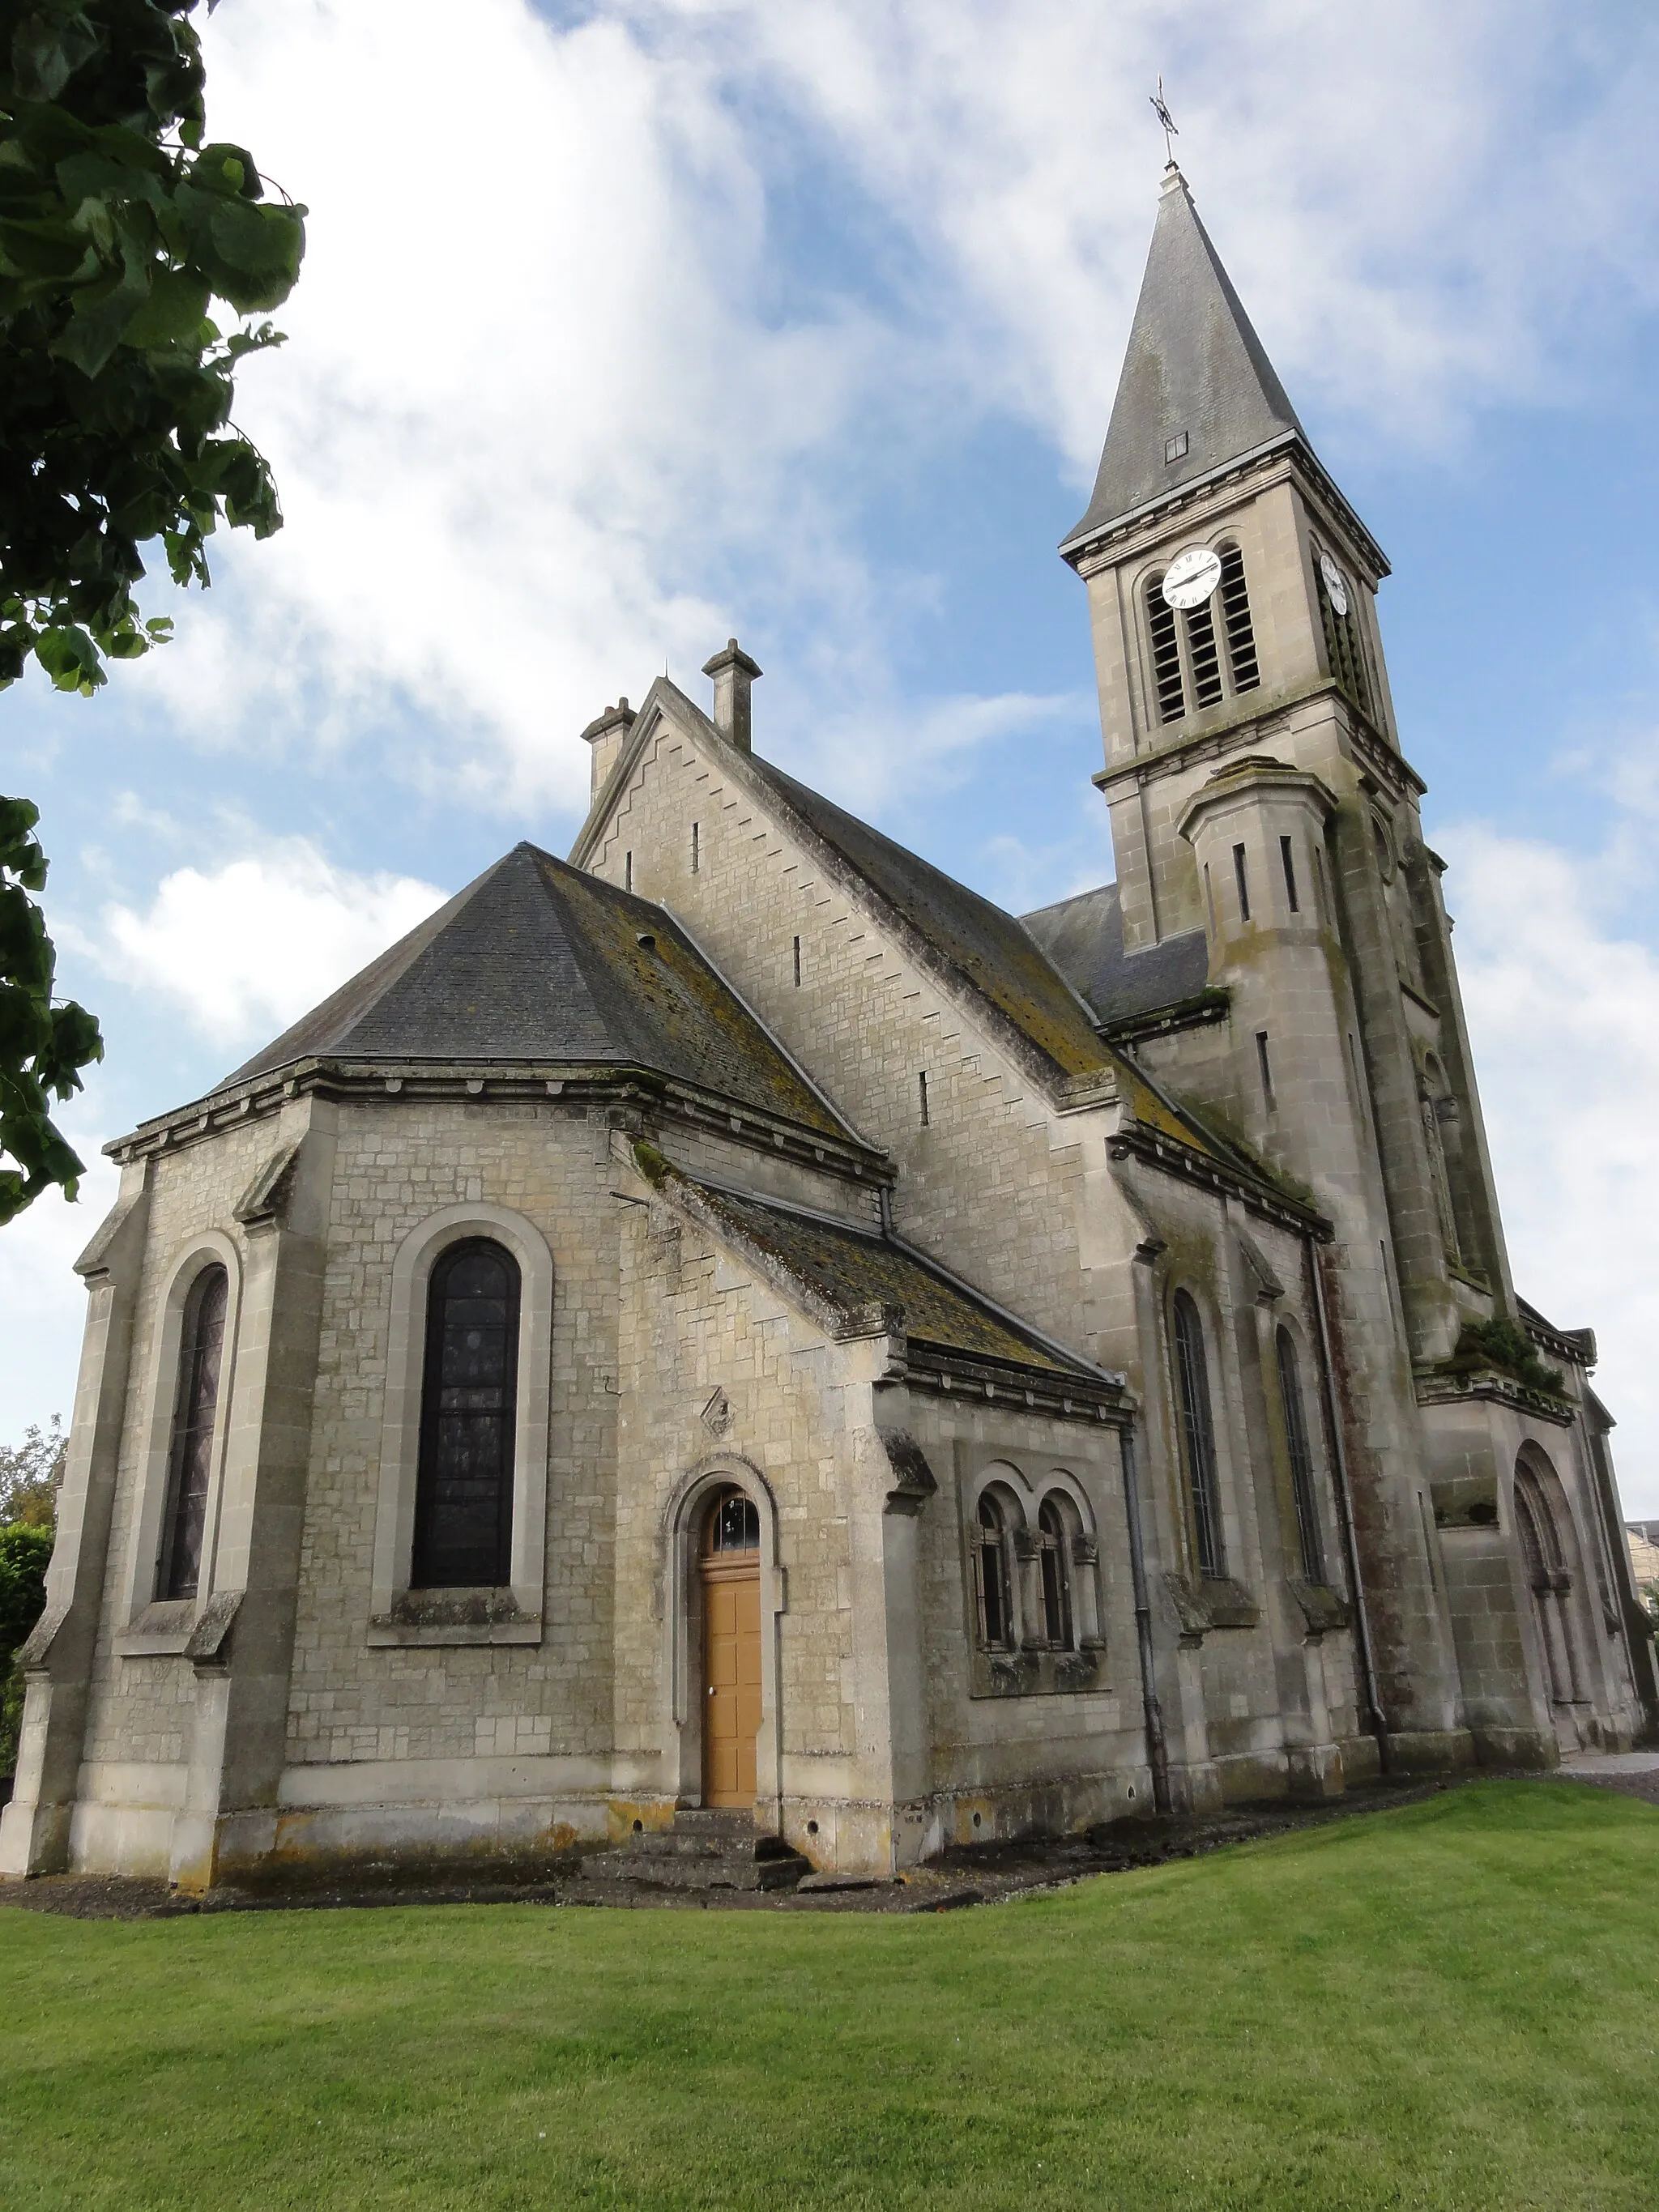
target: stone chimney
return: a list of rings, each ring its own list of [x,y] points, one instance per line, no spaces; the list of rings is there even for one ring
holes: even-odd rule
[[[714,721],[720,734],[745,754],[751,750],[750,693],[752,682],[763,673],[757,664],[739,647],[736,638],[730,638],[726,649],[711,659],[702,672],[714,679]]]
[[[591,799],[596,801],[618,757],[636,716],[623,696],[614,707],[608,708],[583,730],[580,736],[592,746]]]

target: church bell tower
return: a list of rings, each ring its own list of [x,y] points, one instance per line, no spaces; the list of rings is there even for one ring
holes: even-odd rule
[[[1212,995],[1206,1020],[1139,1046],[1145,1064],[1276,1170],[1310,1192],[1335,1229],[1327,1273],[1352,1419],[1358,1513],[1390,1598],[1380,1643],[1400,1659],[1391,1693],[1407,1725],[1434,1734],[1453,1725],[1454,1671],[1437,1579],[1416,1375],[1452,1352],[1463,1323],[1516,1310],[1439,886],[1441,864],[1424,842],[1418,804],[1425,786],[1402,756],[1377,622],[1376,592],[1389,568],[1380,546],[1320,461],[1171,161],[1092,499],[1060,550],[1088,587],[1106,759],[1097,781],[1110,808],[1126,958],[1201,933]]]

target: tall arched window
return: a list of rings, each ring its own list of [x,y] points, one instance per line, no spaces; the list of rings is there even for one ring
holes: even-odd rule
[[[1314,1471],[1296,1347],[1288,1330],[1281,1327],[1276,1334],[1277,1362],[1303,1569],[1307,1580],[1320,1584],[1326,1581],[1322,1542],[1314,1482]]]
[[[168,1485],[155,1592],[161,1600],[187,1599],[197,1595],[199,1581],[228,1293],[228,1278],[225,1267],[215,1263],[200,1271],[191,1287],[185,1304],[168,1468]]]
[[[974,1575],[979,1638],[983,1648],[1008,1650],[1013,1640],[1006,1515],[994,1494],[988,1490],[979,1499],[974,1536]]]
[[[1331,675],[1351,699],[1368,714],[1371,710],[1371,701],[1354,598],[1356,588],[1329,557],[1314,547],[1316,586]],[[1331,574],[1339,588],[1333,592]]]
[[[1068,1552],[1070,1534],[1063,1511],[1052,1496],[1044,1500],[1039,1512],[1038,1542],[1045,1639],[1050,1650],[1070,1650],[1074,1645]]]
[[[1201,1575],[1215,1578],[1224,1575],[1225,1565],[1203,1329],[1196,1306],[1189,1293],[1178,1291],[1173,1303],[1173,1328],[1182,1448],[1191,1504],[1198,1559]]]
[[[429,1279],[411,1584],[416,1588],[499,1587],[509,1581],[520,1279],[517,1261],[495,1241],[476,1237],[447,1248],[434,1265]]]
[[[1227,542],[1213,549],[1220,564],[1218,580],[1210,596],[1179,614],[1164,598],[1164,574],[1153,574],[1146,585],[1146,604],[1158,718],[1163,724],[1180,720],[1189,709],[1202,710],[1260,685],[1260,673],[1242,555],[1237,545]]]

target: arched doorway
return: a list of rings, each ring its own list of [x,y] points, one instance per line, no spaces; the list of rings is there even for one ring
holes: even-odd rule
[[[755,1503],[735,1486],[717,1492],[704,1514],[698,1553],[702,1604],[702,1802],[710,1807],[753,1807],[757,1791],[757,1741],[763,1710],[759,1516]]]
[[[1549,1500],[1537,1474],[1523,1459],[1516,1467],[1514,1492],[1515,1512],[1545,1671],[1545,1684],[1559,1748],[1565,1756],[1580,1749],[1582,1741],[1576,1707],[1581,1701],[1570,1606],[1572,1580],[1565,1567],[1562,1547]]]

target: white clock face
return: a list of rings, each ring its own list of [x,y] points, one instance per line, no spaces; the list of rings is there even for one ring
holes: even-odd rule
[[[1320,569],[1332,608],[1339,617],[1346,617],[1349,611],[1350,602],[1347,581],[1340,569],[1328,554],[1322,553],[1320,556]]]
[[[1195,608],[1210,599],[1221,578],[1221,563],[1218,554],[1207,548],[1196,546],[1185,549],[1172,560],[1162,582],[1162,595],[1166,604],[1175,609],[1185,611]]]

